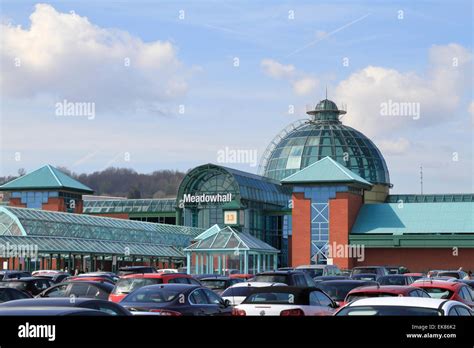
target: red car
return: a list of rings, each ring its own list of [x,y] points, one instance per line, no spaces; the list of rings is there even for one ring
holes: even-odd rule
[[[455,300],[463,303],[472,308],[474,308],[474,293],[471,289],[467,284],[458,282],[438,281],[429,281],[431,280],[423,281],[419,280],[409,285],[412,287],[416,287],[424,290],[433,298],[452,300]]]
[[[373,297],[394,297],[398,296],[405,297],[425,297],[429,298],[430,296],[427,292],[421,289],[410,286],[385,286],[368,286],[364,287],[356,288],[350,291],[343,302],[348,303],[359,299]]]
[[[109,301],[115,302],[119,302],[126,296],[133,291],[144,286],[150,285],[174,283],[175,284],[185,284],[200,285],[202,284],[190,275],[182,273],[144,273],[142,274],[131,274],[121,277],[117,282],[113,290],[109,296]]]

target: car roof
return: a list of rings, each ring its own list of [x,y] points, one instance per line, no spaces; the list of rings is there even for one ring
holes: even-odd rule
[[[163,289],[178,290],[182,291],[185,290],[197,288],[206,288],[204,287],[199,285],[189,284],[155,284],[153,285],[149,285],[141,287],[135,290],[136,291],[145,290],[143,289],[156,290]]]
[[[167,277],[171,277],[173,278],[181,276],[183,277],[190,278],[191,276],[185,273],[133,273],[120,277],[126,279],[134,278],[143,279],[141,278],[151,279]]]
[[[435,288],[455,289],[462,286],[467,284],[465,284],[460,282],[440,281],[435,280],[433,281],[426,280],[424,281],[416,281],[411,285],[422,288],[423,287],[432,288],[437,287]]]
[[[319,282],[318,281],[318,286],[322,284],[322,285],[327,284],[331,284],[335,285],[340,284],[351,284],[351,283],[355,284],[359,284],[368,283],[376,285],[376,282],[371,280],[367,280],[351,279],[337,279],[335,280],[326,280]]]
[[[292,270],[287,270],[279,271],[281,270],[277,270],[275,271],[267,271],[256,274],[256,276],[265,275],[287,275],[295,273],[304,273],[304,271]]]
[[[360,299],[350,303],[347,305],[348,307],[367,306],[392,306],[415,307],[420,307],[437,309],[441,307],[448,300],[442,299],[415,297],[375,297],[371,298]]]
[[[270,291],[273,293],[289,293],[287,292],[298,294],[302,294],[308,292],[317,291],[321,292],[322,290],[318,288],[314,287],[307,287],[285,286],[270,286],[268,287],[257,287],[253,289],[252,293],[262,293]]]
[[[231,280],[231,278],[226,276],[212,276],[210,277],[206,277],[198,279],[201,281],[212,280]]]
[[[234,284],[229,288],[242,287],[261,287],[280,286],[287,286],[287,285],[283,283],[263,282],[242,282]]]
[[[39,306],[48,307],[52,306],[57,307],[73,307],[73,304],[78,304],[86,302],[105,302],[109,303],[109,301],[97,299],[89,298],[85,298],[75,297],[73,302],[70,297],[37,297],[39,298],[24,299],[14,300],[6,302],[0,303],[0,307],[26,307],[33,306],[37,307]]]
[[[42,307],[30,307],[24,306],[26,307],[0,307],[0,315],[20,315],[15,313],[21,312],[21,315],[47,315],[47,316],[54,315],[64,315],[78,313],[99,312],[99,311],[86,308],[57,307],[50,307],[46,306]]]
[[[297,265],[296,270],[301,269],[323,269],[327,267],[328,266],[330,265],[300,265],[302,266],[298,266]]]
[[[411,291],[416,290],[416,288],[411,286],[406,286],[384,285],[378,286],[372,285],[374,286],[365,286],[356,288],[350,291],[350,294],[361,293],[394,293],[398,294],[399,293],[407,293]]]
[[[21,278],[12,278],[1,280],[4,282],[17,282],[19,281],[24,282],[31,281],[35,281],[43,278],[35,277],[23,277]]]
[[[354,267],[353,270],[355,269],[370,268],[387,268],[384,266],[356,266],[358,267]]]
[[[108,282],[90,281],[78,281],[73,280],[69,281],[65,281],[54,285],[54,287],[66,284],[86,284],[93,285],[100,288],[108,290],[109,289],[113,289],[114,287],[114,285]]]

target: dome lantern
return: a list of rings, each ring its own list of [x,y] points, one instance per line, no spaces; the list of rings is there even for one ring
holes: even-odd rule
[[[315,122],[328,122],[341,123],[339,119],[340,115],[346,114],[346,111],[338,109],[337,105],[332,101],[327,99],[324,99],[317,104],[314,110],[313,110],[306,113],[313,116],[312,121]]]

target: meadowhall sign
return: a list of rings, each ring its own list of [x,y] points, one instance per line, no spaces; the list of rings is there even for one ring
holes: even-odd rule
[[[211,194],[213,195],[205,194],[198,195],[184,194],[183,197],[183,202],[186,203],[226,203],[232,201],[232,193],[222,194],[217,193],[219,194]]]

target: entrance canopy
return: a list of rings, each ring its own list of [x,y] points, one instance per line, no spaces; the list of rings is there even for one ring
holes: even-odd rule
[[[226,274],[237,271],[244,274],[253,273],[257,273],[264,270],[277,269],[277,256],[279,251],[266,243],[247,233],[239,232],[229,227],[221,228],[217,225],[215,225],[195,238],[195,242],[183,250],[187,256],[187,261],[188,273],[193,272],[197,274],[209,273]],[[191,268],[193,263],[194,269]]]

